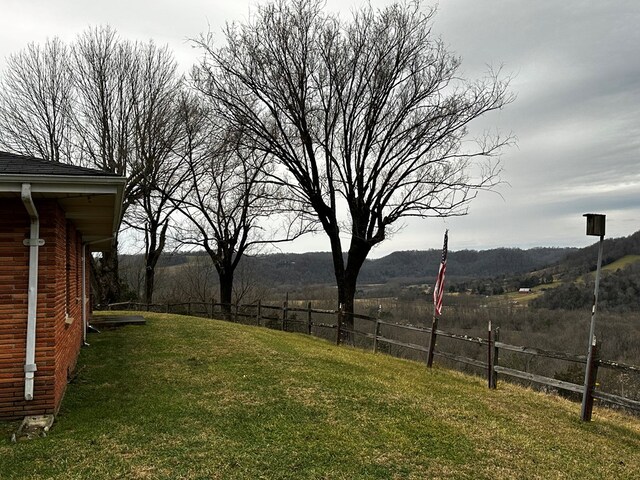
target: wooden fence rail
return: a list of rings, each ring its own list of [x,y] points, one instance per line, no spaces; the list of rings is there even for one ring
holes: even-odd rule
[[[510,345],[500,342],[495,342],[495,346],[500,349],[520,353],[549,358],[586,364],[587,357],[583,355],[575,355],[562,352],[558,352],[548,351],[531,347]]]
[[[583,385],[579,385],[563,381],[530,373],[496,365],[495,364],[494,369],[496,373],[500,373],[525,380],[572,392],[577,393],[583,393]]]
[[[254,304],[222,304],[213,302],[189,302],[158,304],[150,304],[131,302],[121,302],[108,305],[107,310],[124,310],[128,309],[172,313],[184,313],[201,316],[202,311],[211,319],[218,313],[226,319],[238,322],[240,318],[254,320],[258,326],[277,326],[284,331],[294,324],[303,327],[303,332],[310,335],[319,330],[335,330],[335,342],[340,345],[343,335],[348,335],[352,342],[355,336],[372,341],[372,350],[378,353],[380,344],[391,345],[430,354],[428,346],[402,341],[396,338],[390,338],[381,333],[382,327],[427,334],[431,337],[432,328],[387,322],[370,316],[345,312],[338,310],[316,309],[308,302],[306,307],[290,307],[287,300],[280,306],[266,305],[259,301]],[[499,328],[492,331],[490,322],[486,338],[472,337],[436,329],[434,337],[447,338],[485,348],[487,352],[487,362],[476,359],[434,349],[431,353],[438,357],[478,368],[486,372],[489,388],[496,388],[499,374],[574,393],[583,393],[584,386],[506,367],[500,364],[499,353],[505,351],[532,356],[583,364],[587,363],[587,356],[547,350],[526,346],[512,345],[499,341]],[[640,401],[596,390],[596,380],[594,376],[591,391],[591,401],[595,399],[640,412]],[[601,367],[627,373],[640,374],[640,367],[623,363],[600,359],[595,357],[593,367],[596,372]],[[352,328],[346,328],[343,324],[344,315],[375,324],[374,333]],[[313,321],[313,315],[335,316],[335,323]],[[296,313],[306,314],[304,319],[297,318]]]

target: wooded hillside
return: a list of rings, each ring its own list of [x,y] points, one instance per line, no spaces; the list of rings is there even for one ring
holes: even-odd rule
[[[447,291],[485,295],[499,295],[525,288],[534,288],[540,298],[530,298],[532,307],[575,309],[588,307],[592,301],[594,272],[597,259],[597,244],[582,248],[535,248],[526,250],[511,248],[501,248],[483,251],[465,250],[448,252]],[[312,252],[302,254],[282,253],[243,257],[239,269],[241,286],[251,285],[262,290],[260,297],[272,290],[292,292],[318,286],[330,286],[335,282],[330,252]],[[359,279],[359,288],[378,296],[398,296],[403,287],[416,286],[416,295],[425,289],[420,286],[432,284],[438,269],[442,251],[438,249],[422,251],[399,251],[381,258],[366,260]],[[640,308],[640,231],[626,237],[605,240],[600,300],[601,308],[624,311]],[[159,287],[162,301],[164,284],[171,286],[182,285],[191,292],[199,291],[197,298],[207,302],[214,295],[217,278],[204,252],[178,253],[163,256],[160,262]],[[128,256],[121,258],[132,300],[140,297],[143,263],[142,256]],[[172,301],[186,300],[181,293],[172,290],[169,294]]]
[[[573,249],[565,248],[536,248],[527,250],[506,248],[499,248],[485,251],[465,250],[450,252],[448,258],[448,278],[486,278],[502,275],[515,275],[546,267],[558,261]],[[308,285],[329,284],[334,282],[330,252],[312,252],[300,254],[283,253],[246,257],[242,259],[243,266],[252,272],[255,281],[277,285]],[[378,259],[366,260],[360,278],[360,284],[385,283],[396,280],[408,283],[423,283],[432,282],[436,275],[442,252],[438,249],[422,251],[399,251]],[[181,253],[165,256],[161,262],[162,268],[181,266],[187,266],[194,257],[203,256],[204,252]],[[139,256],[123,256],[123,263],[131,264],[139,260]]]

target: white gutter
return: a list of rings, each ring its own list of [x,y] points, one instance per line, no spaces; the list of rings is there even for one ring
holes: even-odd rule
[[[113,192],[113,187],[119,188],[123,188],[124,184],[124,177],[112,176],[70,175],[16,174],[3,174],[0,178],[0,191],[15,191],[16,184],[28,182],[32,185],[32,191],[35,193],[56,191],[62,193],[87,193],[87,188],[92,188],[95,192],[108,193]]]
[[[24,369],[25,375],[25,400],[29,401],[33,400],[34,380],[34,374],[37,369],[35,361],[36,334],[37,295],[38,273],[38,260],[39,246],[44,244],[43,240],[39,239],[39,218],[31,194],[31,185],[28,183],[23,183],[21,187],[21,198],[23,203],[29,214],[31,220],[30,231],[30,238],[23,242],[25,246],[29,246],[30,253],[29,258],[28,301],[27,336],[26,343],[26,352]]]

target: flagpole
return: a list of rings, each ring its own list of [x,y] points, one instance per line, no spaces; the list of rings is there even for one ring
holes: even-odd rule
[[[438,324],[438,318],[436,314],[436,308],[434,304],[434,310],[433,314],[431,332],[429,345],[428,352],[427,365],[430,369],[432,367],[436,337],[436,332]]]
[[[428,352],[427,361],[427,366],[431,369],[433,362],[434,352],[436,340],[436,335],[438,323],[438,317],[441,313],[443,294],[444,296],[444,282],[446,269],[448,245],[448,230],[445,231],[443,246],[441,263],[440,264],[437,278],[434,287],[434,307]]]

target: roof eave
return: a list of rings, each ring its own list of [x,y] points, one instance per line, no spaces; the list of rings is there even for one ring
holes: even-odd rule
[[[27,183],[31,184],[32,194],[50,194],[54,195],[67,194],[85,194],[89,195],[98,194],[114,195],[112,235],[99,241],[93,237],[88,243],[95,244],[94,251],[104,251],[106,243],[116,236],[119,228],[122,214],[123,197],[126,178],[118,176],[98,175],[46,175],[28,174],[24,175],[6,174],[0,174],[0,193],[20,193],[22,184]]]
[[[50,184],[54,185],[59,184],[86,185],[87,182],[109,184],[117,184],[126,182],[126,177],[107,175],[62,175],[40,174],[8,174],[0,173],[0,182],[5,183],[21,183],[44,184]]]

